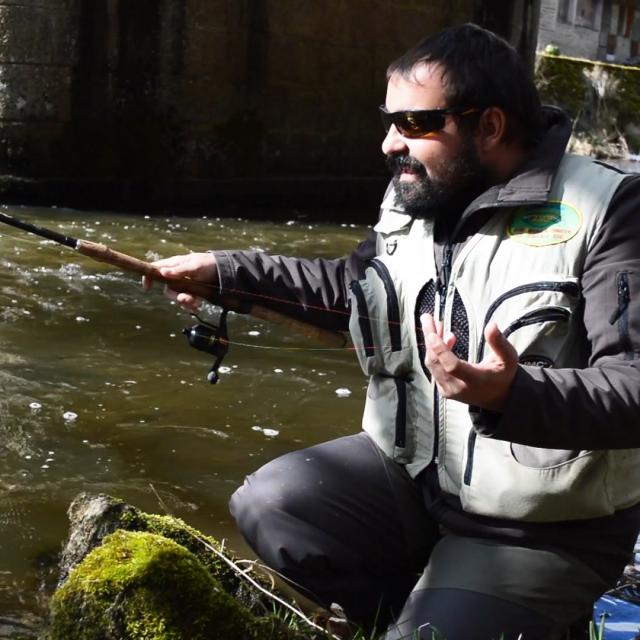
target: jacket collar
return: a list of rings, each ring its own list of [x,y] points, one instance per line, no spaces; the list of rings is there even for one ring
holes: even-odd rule
[[[542,108],[545,121],[545,134],[526,161],[509,181],[503,184],[494,185],[469,204],[455,226],[455,233],[478,211],[496,207],[542,204],[548,201],[553,179],[563,157],[570,137],[572,128],[570,119],[561,109],[551,106],[546,106]]]
[[[497,198],[497,203],[527,202],[545,202],[548,198],[554,176],[563,157],[571,134],[571,121],[563,111],[556,107],[546,106],[543,110],[546,127],[546,133],[527,161],[517,173],[505,184],[498,189]]]

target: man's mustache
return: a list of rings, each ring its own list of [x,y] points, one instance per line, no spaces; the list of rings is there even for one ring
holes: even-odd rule
[[[386,154],[386,163],[392,174],[396,175],[408,170],[419,175],[426,175],[426,170],[423,164],[416,159],[409,155],[391,154]]]

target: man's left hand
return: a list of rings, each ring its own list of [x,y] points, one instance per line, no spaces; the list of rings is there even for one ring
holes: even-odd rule
[[[432,316],[425,313],[421,318],[426,350],[425,365],[431,373],[441,395],[445,397],[493,411],[501,411],[505,406],[518,365],[518,356],[516,350],[500,331],[495,323],[490,323],[486,328],[484,333],[489,352],[479,364],[472,364],[457,357],[452,351],[456,338],[451,334],[443,336],[442,327],[438,328]]]

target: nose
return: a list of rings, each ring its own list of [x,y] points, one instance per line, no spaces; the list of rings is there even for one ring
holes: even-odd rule
[[[408,151],[408,149],[405,138],[400,134],[394,125],[391,125],[382,143],[382,150],[385,155],[396,153],[403,153]]]

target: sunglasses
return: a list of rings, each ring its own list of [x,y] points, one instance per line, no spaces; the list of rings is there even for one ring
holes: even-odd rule
[[[379,107],[385,132],[388,132],[392,124],[404,138],[420,138],[443,129],[446,123],[446,115],[466,116],[478,112],[478,108],[458,107],[454,107],[439,109],[389,112],[383,104]]]

